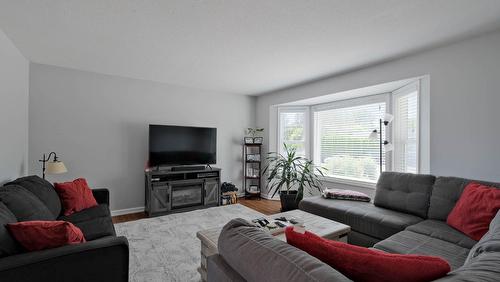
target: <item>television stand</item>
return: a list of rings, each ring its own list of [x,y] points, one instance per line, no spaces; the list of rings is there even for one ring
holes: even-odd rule
[[[190,169],[186,170],[178,171],[172,169],[168,170],[146,169],[145,174],[145,211],[149,217],[171,213],[188,211],[196,209],[218,206],[220,201],[220,177],[221,169],[217,168],[208,168],[201,166],[202,169],[194,170]]]

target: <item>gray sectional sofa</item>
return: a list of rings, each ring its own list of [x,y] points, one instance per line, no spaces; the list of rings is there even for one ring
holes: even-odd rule
[[[471,180],[454,177],[437,177],[430,175],[418,175],[401,173],[385,172],[380,177],[373,203],[326,199],[319,197],[306,198],[300,202],[299,206],[302,210],[350,225],[352,230],[348,237],[349,243],[374,248],[392,253],[433,255],[442,257],[449,262],[452,270],[447,276],[437,281],[500,281],[500,212],[491,223],[489,231],[479,242],[475,241],[446,224],[446,219],[465,187]],[[218,241],[220,253],[208,258],[208,281],[350,281],[345,276],[313,257],[264,233],[242,220],[234,220],[225,226]],[[476,181],[493,187],[500,188],[500,184],[481,181]]]

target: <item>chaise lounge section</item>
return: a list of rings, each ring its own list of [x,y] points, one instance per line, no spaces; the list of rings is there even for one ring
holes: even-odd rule
[[[436,178],[430,175],[420,175],[386,172],[381,175],[377,184],[377,190],[374,203],[327,199],[320,196],[307,198],[301,201],[299,205],[300,209],[315,214],[350,225],[352,230],[349,236],[349,243],[362,246],[369,247],[405,229],[422,221],[426,218],[433,185]]]

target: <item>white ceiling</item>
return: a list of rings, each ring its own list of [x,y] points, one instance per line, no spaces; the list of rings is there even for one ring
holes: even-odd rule
[[[233,0],[229,1],[215,0],[148,0],[0,0],[0,27],[28,59],[34,62],[102,73],[162,82],[224,93],[245,94],[258,94],[368,65],[500,27],[500,0],[314,0]]]

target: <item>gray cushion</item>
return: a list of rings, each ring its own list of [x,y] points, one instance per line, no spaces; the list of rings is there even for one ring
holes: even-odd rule
[[[474,181],[486,185],[495,187],[500,188],[500,183],[495,183],[482,181],[463,179],[465,178],[449,177],[437,177],[434,185],[430,200],[430,205],[428,213],[428,218],[446,221],[448,215],[454,207],[456,203],[460,197],[462,193],[464,188],[472,181]]]
[[[333,220],[349,225],[352,230],[380,239],[384,239],[398,232],[403,230],[407,227],[423,220],[422,218],[413,215],[375,206],[371,203],[344,200],[326,199],[319,196],[306,198],[299,203],[300,209]]]
[[[405,230],[394,235],[376,244],[374,248],[391,253],[408,254],[414,254],[438,256],[446,260],[450,265],[452,269],[460,268],[464,263],[469,252],[469,249],[460,246],[452,243],[414,232]]]
[[[56,217],[45,205],[39,198],[29,191],[24,188],[20,186],[14,185],[9,185],[0,188],[0,201],[2,201],[16,217],[18,221],[41,220],[54,220]]]
[[[469,263],[451,272],[443,278],[434,281],[443,282],[496,282],[500,281],[500,252],[487,252],[475,258]]]
[[[351,281],[331,267],[306,253],[284,242],[277,239],[242,219],[235,219],[226,224],[221,232],[218,242],[218,247],[219,253],[228,265],[248,281]]]
[[[352,230],[350,231],[348,235],[348,243],[354,245],[365,247],[371,247],[380,241],[382,240],[371,236]]]
[[[60,215],[61,211],[61,202],[59,197],[51,183],[35,175],[31,175],[33,176],[28,176],[19,178],[4,185],[17,185],[22,187],[26,189],[38,197],[52,213],[56,217]]]
[[[107,205],[103,204],[83,210],[79,212],[74,213],[68,216],[63,216],[59,217],[59,220],[68,221],[72,223],[79,228],[80,228],[86,240],[94,240],[106,236],[115,236],[115,230],[112,221],[109,209]]]
[[[429,201],[433,185],[435,180],[435,176],[430,175],[390,172],[383,172],[378,181],[374,200],[374,204],[377,206],[412,214],[426,219],[429,205]]]
[[[438,239],[453,243],[465,248],[471,249],[477,242],[466,235],[448,225],[444,221],[430,220],[425,220],[414,225],[407,227],[406,230],[411,231],[429,236]]]
[[[5,225],[9,223],[13,223],[17,222],[16,218],[8,208],[0,201],[0,258],[6,256],[12,255],[21,252],[21,248],[10,234]]]
[[[500,210],[494,218],[490,224],[489,230],[471,250],[467,258],[466,264],[472,259],[485,252],[500,252]]]

